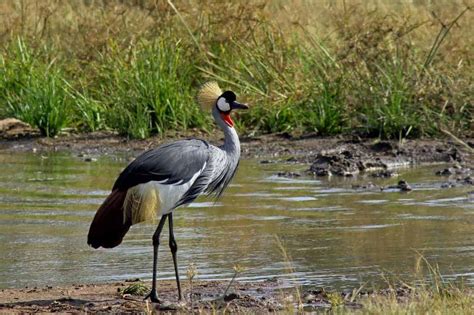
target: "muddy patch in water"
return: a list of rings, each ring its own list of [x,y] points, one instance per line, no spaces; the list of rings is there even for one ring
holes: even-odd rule
[[[470,174],[470,168],[466,164],[470,163],[470,155],[453,145],[444,146],[434,145],[418,145],[403,147],[405,146],[386,141],[376,143],[372,145],[364,144],[349,144],[330,150],[324,150],[315,155],[311,163],[308,173],[317,176],[332,176],[330,175],[351,177],[361,173],[369,173],[374,177],[390,178],[397,174],[392,170],[396,168],[422,164],[427,163],[456,163],[457,167],[449,168],[442,174],[449,173]]]

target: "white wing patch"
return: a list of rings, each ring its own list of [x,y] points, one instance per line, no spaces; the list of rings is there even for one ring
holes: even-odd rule
[[[163,215],[170,213],[178,202],[190,188],[205,168],[208,163],[204,163],[203,167],[197,172],[196,172],[188,182],[182,184],[182,180],[174,184],[162,184],[166,181],[152,181],[134,186],[128,190],[124,204],[124,220],[131,219],[132,224],[155,219]]]

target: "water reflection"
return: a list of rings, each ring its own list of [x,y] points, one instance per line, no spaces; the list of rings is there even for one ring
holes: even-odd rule
[[[401,170],[402,175],[415,189],[409,194],[392,191],[363,191],[350,188],[359,180],[336,179],[314,180],[307,178],[282,178],[274,175],[277,171],[294,170],[295,166],[269,164],[261,165],[253,161],[243,161],[237,177],[223,198],[217,202],[201,199],[188,208],[179,209],[175,216],[175,230],[178,242],[181,274],[192,261],[198,269],[200,279],[229,278],[232,274],[232,265],[238,263],[248,268],[242,279],[250,281],[275,277],[298,283],[336,287],[353,287],[362,282],[377,281],[379,272],[412,273],[416,249],[434,263],[438,263],[443,273],[454,277],[464,277],[467,285],[474,285],[474,232],[474,203],[467,197],[471,187],[440,189],[440,178],[433,176],[433,169]],[[108,192],[116,176],[126,163],[126,158],[118,160],[103,156],[91,164],[68,154],[0,154],[1,169],[0,178],[0,287],[14,287],[118,280],[138,277],[147,279],[151,278],[151,238],[155,225],[145,224],[132,227],[123,244],[113,250],[94,250],[85,245],[88,227],[96,209]],[[173,279],[171,256],[164,240],[160,255],[159,277]],[[292,258],[295,273],[290,273],[275,240],[277,234]],[[394,184],[398,179],[372,180],[374,184]]]

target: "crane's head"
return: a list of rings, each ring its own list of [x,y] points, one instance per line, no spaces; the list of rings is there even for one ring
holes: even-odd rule
[[[237,102],[235,93],[231,91],[227,91],[223,92],[221,90],[216,82],[206,82],[202,87],[199,92],[198,97],[198,101],[202,108],[208,108],[212,109],[213,114],[216,119],[220,118],[224,123],[230,127],[233,127],[234,123],[230,115],[231,111],[235,109],[248,109],[248,105]]]

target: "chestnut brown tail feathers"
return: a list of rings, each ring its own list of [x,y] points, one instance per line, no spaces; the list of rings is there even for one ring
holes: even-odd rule
[[[97,211],[89,230],[88,239],[88,244],[94,248],[104,247],[105,248],[111,248],[120,244],[124,236],[130,228],[131,224],[130,220],[124,221],[123,205],[126,197],[127,192],[116,189],[109,195]]]

